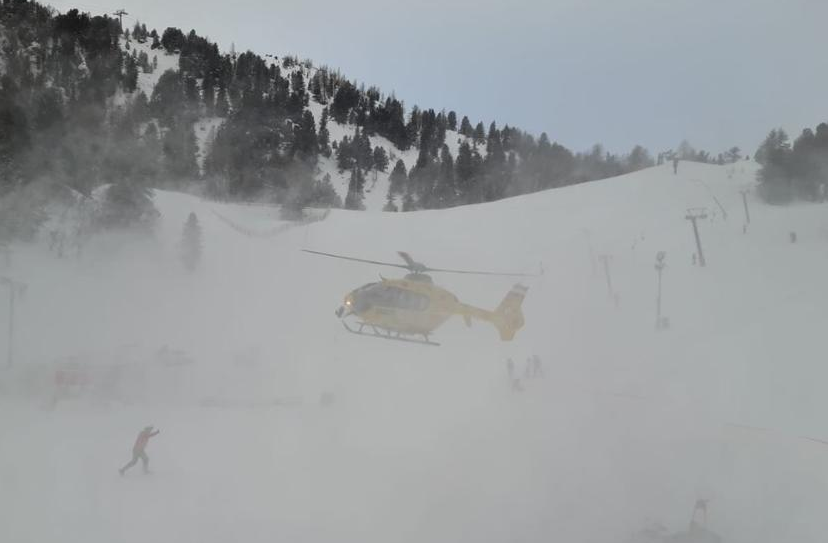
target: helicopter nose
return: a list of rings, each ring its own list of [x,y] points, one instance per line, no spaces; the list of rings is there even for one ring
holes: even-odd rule
[[[344,306],[340,306],[340,307],[336,309],[335,313],[337,317],[341,318],[345,310]]]

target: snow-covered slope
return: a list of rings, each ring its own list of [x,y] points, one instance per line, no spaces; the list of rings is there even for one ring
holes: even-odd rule
[[[34,245],[17,245],[2,273],[28,282],[27,294],[17,305],[17,365],[0,376],[0,540],[109,542],[410,541],[620,541],[655,520],[675,531],[686,527],[695,499],[709,499],[709,526],[730,542],[824,542],[828,479],[828,447],[811,439],[828,438],[823,331],[827,324],[828,216],[821,205],[767,207],[749,196],[752,222],[745,232],[740,189],[752,183],[754,166],[745,162],[733,168],[682,163],[677,176],[667,166],[590,184],[457,209],[401,214],[333,211],[325,221],[284,230],[274,209],[263,206],[227,206],[165,191],[155,193],[161,219],[153,238],[107,235],[90,239],[80,257],[57,258],[48,248],[48,235]],[[526,326],[512,343],[502,343],[489,325],[452,320],[439,330],[440,348],[349,336],[332,313],[348,290],[393,271],[300,253],[303,247],[389,261],[401,249],[432,266],[545,272],[527,281]],[[444,275],[435,279],[469,303],[494,308],[512,284],[509,279]],[[176,257],[182,227],[189,212],[196,212],[204,229],[204,258],[198,273],[187,275]],[[138,430],[149,423],[162,429],[148,447],[154,473],[118,475]],[[522,362],[533,352],[543,357],[546,375],[515,394],[506,379],[505,357]],[[76,368],[90,380],[78,398],[52,402],[57,368]],[[655,332],[656,251],[666,251],[663,306],[672,328]],[[695,244],[686,209],[706,206],[710,217],[698,223],[708,267],[691,265]],[[618,307],[609,295],[601,257],[606,254]],[[323,392],[334,393],[334,404],[326,409],[317,402]],[[255,231],[280,235],[247,235],[226,220]]]

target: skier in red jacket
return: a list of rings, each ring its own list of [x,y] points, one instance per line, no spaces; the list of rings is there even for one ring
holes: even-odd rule
[[[138,434],[133,448],[131,461],[120,469],[119,473],[123,476],[125,472],[136,464],[139,458],[142,462],[144,474],[148,473],[149,460],[145,452],[146,446],[150,438],[158,434],[159,430],[153,431],[153,426],[147,426]]]

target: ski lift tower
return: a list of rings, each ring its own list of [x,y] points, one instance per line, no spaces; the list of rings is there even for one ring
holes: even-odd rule
[[[701,267],[705,267],[706,263],[703,252],[697,224],[698,219],[705,219],[708,217],[706,208],[689,208],[685,218],[692,223],[697,248],[698,262]]]
[[[0,286],[4,286],[8,288],[9,292],[9,316],[7,338],[7,367],[12,368],[14,359],[14,346],[13,342],[14,338],[15,306],[16,297],[21,296],[25,293],[27,286],[24,282],[17,281],[5,276],[0,276]]]
[[[116,16],[119,18],[119,25],[123,32],[122,19],[124,15],[128,15],[127,11],[123,9],[119,9],[112,14]]]

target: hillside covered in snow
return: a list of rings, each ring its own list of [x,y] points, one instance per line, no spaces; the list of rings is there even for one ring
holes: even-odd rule
[[[308,207],[382,210],[435,209],[480,202],[620,175],[655,163],[649,152],[638,145],[626,155],[609,154],[599,145],[586,152],[574,152],[543,134],[537,137],[492,120],[471,120],[457,112],[404,104],[403,99],[354,82],[338,71],[292,56],[226,51],[204,37],[172,27],[156,30],[137,24],[124,30],[117,19],[71,10],[61,14],[35,2],[4,2],[0,7],[0,134],[5,142],[0,150],[0,195],[28,186],[38,186],[52,194],[65,185],[85,194],[102,185],[117,183],[146,188],[173,188],[224,200],[269,202],[283,205],[289,217]],[[675,152],[683,159],[725,162],[739,159],[738,149],[716,158],[685,145]]]
[[[736,147],[715,157],[684,142],[674,151],[576,152],[546,136],[432,107],[419,107],[294,55],[230,51],[191,30],[124,27],[114,18],[17,0],[0,2],[0,542],[347,542],[823,543],[828,533],[828,435],[824,331],[828,323],[828,123],[804,130],[792,143],[782,129],[773,129],[750,160]],[[354,291],[365,294],[377,285],[398,285],[372,304],[378,319],[442,323],[424,332],[379,327],[386,337],[354,335],[367,320]],[[148,473],[141,470],[138,431],[147,430]],[[515,275],[454,273],[450,270],[509,272]],[[491,314],[510,321],[508,334]],[[360,263],[312,253],[352,256]],[[422,265],[438,269],[426,279]]]
[[[676,175],[669,164],[613,179],[473,206],[405,214],[335,210],[305,224],[285,223],[275,206],[222,203],[161,189],[151,194],[159,215],[152,231],[107,231],[73,245],[72,232],[85,211],[74,205],[52,208],[42,233],[32,243],[14,243],[0,261],[0,274],[27,283],[16,305],[15,364],[0,379],[0,541],[274,541],[528,541],[638,542],[697,541],[686,531],[697,500],[707,500],[706,519],[697,510],[696,523],[730,543],[824,542],[828,462],[824,355],[828,222],[823,204],[770,207],[755,199],[753,165],[717,166],[682,162]],[[345,293],[392,270],[301,253],[304,248],[389,261],[399,249],[432,266],[544,273],[526,280],[525,327],[508,343],[488,324],[452,319],[436,333],[440,348],[367,338],[346,332],[333,314]],[[512,286],[512,279],[435,274],[434,280],[468,303],[492,309]],[[138,430],[149,423],[162,430],[148,445],[152,473],[118,475]],[[194,273],[187,272],[180,260],[183,224],[195,212],[202,229],[202,259]],[[664,327],[656,330],[656,254],[665,251],[661,304]],[[524,377],[524,360],[537,353],[543,361],[543,377]],[[689,212],[696,215],[707,266],[699,266]],[[506,375],[506,358],[515,360],[521,387],[517,390]],[[8,326],[6,310],[1,312],[0,330]]]

